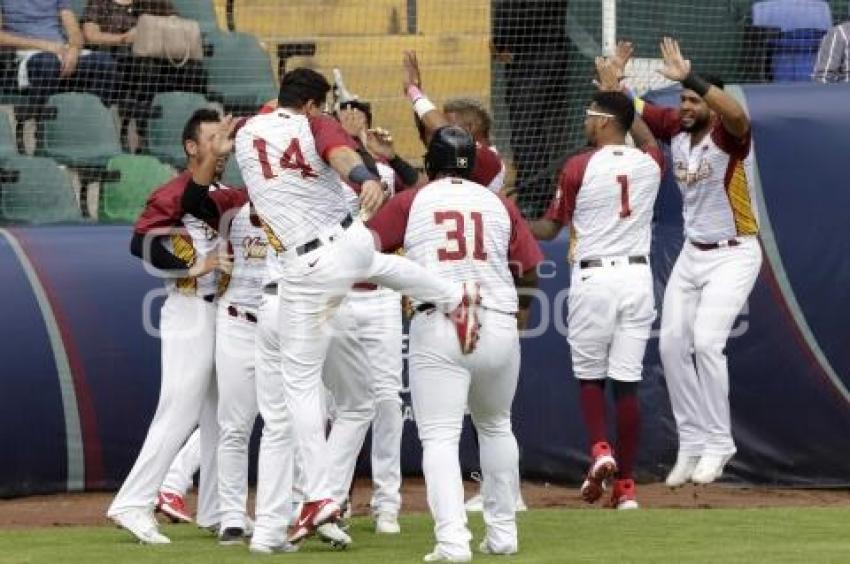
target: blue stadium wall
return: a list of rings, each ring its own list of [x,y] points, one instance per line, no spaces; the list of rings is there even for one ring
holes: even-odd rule
[[[850,484],[850,323],[850,241],[848,165],[850,154],[850,88],[845,86],[775,85],[735,89],[753,118],[763,228],[761,237],[766,259],[754,291],[728,345],[734,430],[739,452],[728,469],[730,478],[753,483],[832,486]],[[116,488],[130,468],[152,416],[159,392],[159,343],[144,330],[145,323],[157,325],[160,283],[146,274],[139,262],[128,254],[129,228],[123,225],[38,228],[10,228],[0,231],[0,280],[4,296],[0,303],[0,462],[0,496]],[[525,477],[557,481],[579,481],[586,466],[586,444],[565,336],[566,239],[543,246],[550,263],[541,282],[550,304],[534,309],[532,328],[542,321],[549,327],[542,335],[523,340],[523,371],[514,407],[514,426],[521,448],[521,465]],[[641,396],[643,423],[638,477],[649,480],[662,477],[675,457],[676,437],[655,339],[647,350]],[[652,258],[658,302],[682,241],[681,203],[677,189],[667,177],[657,207]],[[404,472],[419,472],[420,455],[414,422],[406,422]],[[462,440],[461,457],[466,471],[478,465],[473,440],[467,429]],[[658,103],[676,103],[676,93],[660,93]]]

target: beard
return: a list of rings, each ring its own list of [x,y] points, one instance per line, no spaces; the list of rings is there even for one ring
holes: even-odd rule
[[[680,120],[680,124],[682,131],[690,133],[696,131],[700,131],[709,125],[710,121],[709,117],[695,117],[688,120]]]

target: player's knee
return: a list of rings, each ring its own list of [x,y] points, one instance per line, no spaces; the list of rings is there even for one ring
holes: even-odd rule
[[[220,425],[220,437],[219,444],[223,446],[232,447],[236,447],[244,445],[248,443],[250,436],[250,431],[243,426],[228,424]]]
[[[709,332],[697,332],[694,337],[693,351],[696,356],[707,356],[722,355],[725,344],[723,340],[714,335]]]

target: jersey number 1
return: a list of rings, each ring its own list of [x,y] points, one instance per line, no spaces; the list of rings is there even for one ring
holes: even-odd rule
[[[621,188],[621,203],[620,218],[626,218],[630,216],[631,212],[629,198],[629,187],[628,176],[624,175],[617,176],[617,180]]]
[[[280,160],[280,165],[283,169],[298,170],[303,178],[314,178],[318,176],[306,161],[301,150],[298,139],[294,137],[288,147],[283,153]],[[266,180],[272,179],[277,177],[272,168],[268,158],[266,141],[260,138],[256,138],[253,143],[256,150],[263,174]]]
[[[438,250],[438,260],[442,262],[447,261],[457,261],[467,259],[468,253],[465,232],[465,219],[463,213],[456,211],[439,211],[434,213],[434,220],[437,225],[442,225],[449,222],[453,224],[451,229],[447,231],[446,235],[449,242],[454,242],[456,248],[451,250],[445,247]],[[473,259],[483,261],[487,259],[487,254],[484,249],[483,230],[483,220],[481,212],[470,212],[470,218],[473,224],[474,238]]]

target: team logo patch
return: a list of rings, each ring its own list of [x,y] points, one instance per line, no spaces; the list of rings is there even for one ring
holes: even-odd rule
[[[457,157],[456,162],[457,160],[457,167],[460,168],[467,168],[468,166],[468,158],[464,157]]]
[[[243,254],[244,259],[266,259],[267,247],[266,242],[259,237],[253,237],[247,236],[242,240]]]

